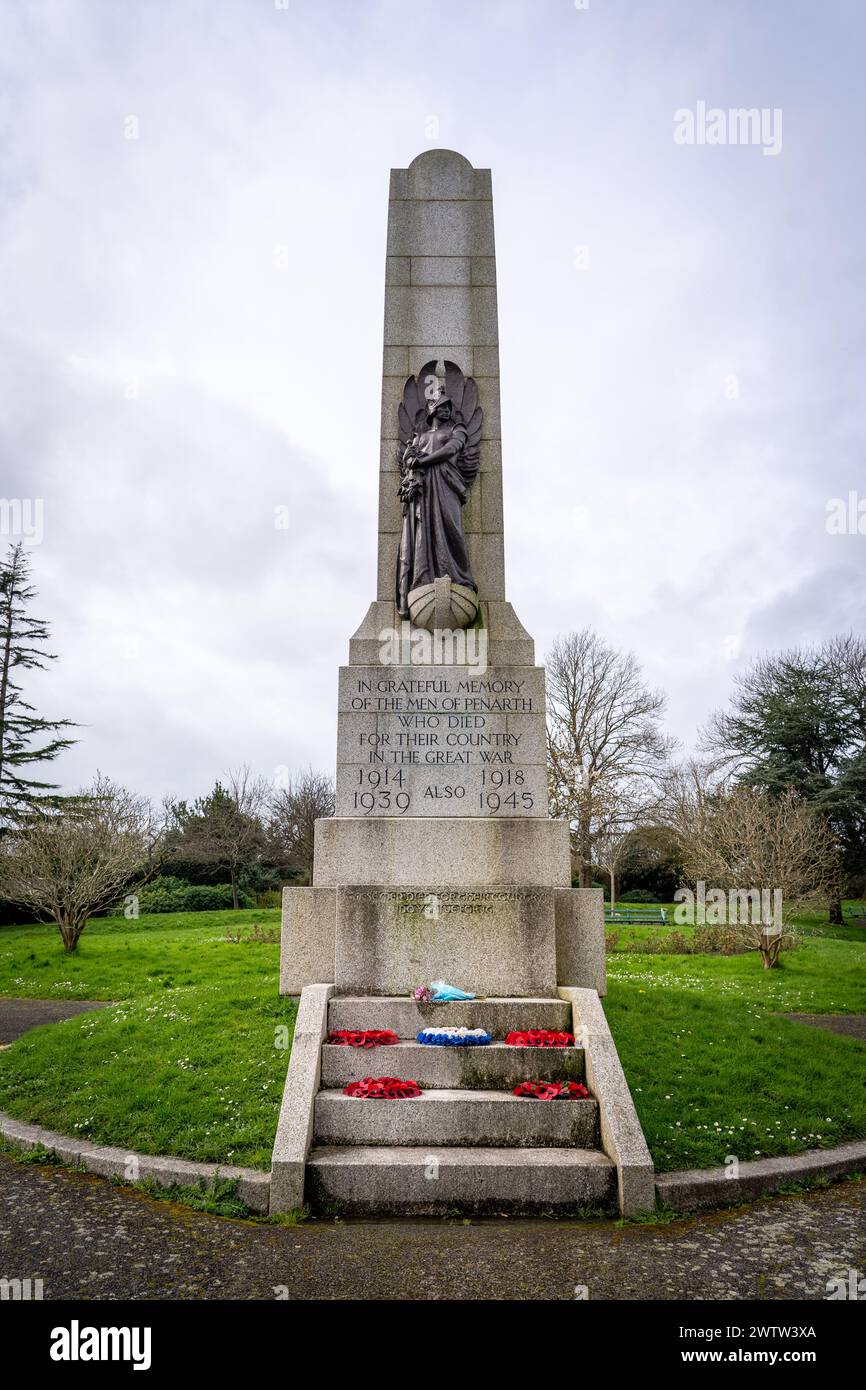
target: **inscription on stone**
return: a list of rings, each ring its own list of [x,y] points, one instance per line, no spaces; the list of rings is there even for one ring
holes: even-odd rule
[[[534,667],[476,673],[470,668],[418,668],[347,667],[341,671],[338,752],[337,816],[457,815],[462,816],[547,816],[547,792],[543,669]]]

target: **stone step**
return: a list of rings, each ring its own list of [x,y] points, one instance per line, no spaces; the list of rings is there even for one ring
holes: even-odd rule
[[[350,1147],[313,1148],[307,1165],[305,1199],[315,1210],[353,1214],[437,1216],[456,1212],[475,1215],[559,1213],[566,1214],[584,1206],[610,1206],[616,1199],[616,1168],[610,1159],[598,1150],[582,1148]],[[382,1102],[382,1106],[412,1104],[408,1102]],[[578,1103],[562,1102],[562,1108]],[[549,1108],[560,1103],[541,1103]]]
[[[414,1041],[403,1041],[396,1045],[365,1049],[333,1044],[323,1044],[321,1083],[323,1088],[341,1088],[349,1082],[371,1075],[386,1075],[414,1079],[424,1088],[487,1090],[512,1087],[519,1081],[530,1079],[583,1081],[584,1075],[584,1051],[578,1047],[559,1048],[513,1047],[500,1042],[484,1046],[458,1047],[420,1044]]]
[[[571,1031],[571,1007],[566,1001],[546,998],[487,998],[470,1001],[439,1004],[421,1004],[404,996],[336,996],[329,1001],[329,1030],[390,1029],[403,1039],[414,1039],[421,1028],[430,1025],[483,1028],[500,1041],[507,1032],[538,1028]]]
[[[595,1100],[541,1101],[518,1098],[505,1091],[432,1089],[415,1099],[375,1100],[345,1096],[340,1090],[321,1090],[315,1100],[314,1142],[319,1145],[429,1145],[438,1146],[593,1147],[599,1144],[598,1106]],[[377,1070],[369,1074],[388,1074]]]

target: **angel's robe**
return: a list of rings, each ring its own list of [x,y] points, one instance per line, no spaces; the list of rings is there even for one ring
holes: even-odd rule
[[[413,469],[421,483],[418,492],[405,508],[397,562],[396,593],[398,615],[403,618],[409,618],[408,595],[412,590],[434,582],[436,578],[449,577],[454,583],[478,590],[471,571],[462,521],[462,509],[478,469],[478,462],[468,463],[464,459],[468,433],[462,423],[440,422],[419,435],[417,452],[421,455],[435,453],[450,444],[453,448],[449,458]]]

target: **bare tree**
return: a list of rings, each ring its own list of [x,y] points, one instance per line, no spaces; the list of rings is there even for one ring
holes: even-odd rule
[[[679,828],[686,879],[695,885],[700,882],[728,894],[728,902],[747,909],[745,923],[740,912],[736,922],[728,921],[761,956],[765,969],[776,966],[784,939],[780,927],[807,903],[820,901],[832,887],[839,873],[838,853],[832,831],[824,817],[790,791],[776,798],[751,787],[739,786],[730,792],[721,792],[705,800],[690,824],[685,823]],[[777,892],[781,898],[780,922],[777,917],[774,899]]]
[[[833,827],[850,891],[860,892],[866,867],[866,640],[850,634],[831,638],[821,644],[761,655],[737,679],[727,708],[715,713],[703,735],[704,746],[740,781],[776,796],[792,791],[815,806]],[[831,922],[842,923],[841,879],[829,906]]]
[[[704,818],[715,799],[726,791],[728,783],[724,772],[715,761],[689,758],[667,767],[659,779],[656,812],[659,823],[666,826],[682,839],[691,837]]]
[[[617,894],[617,875],[628,846],[633,827],[626,824],[613,823],[601,829],[595,836],[594,855],[596,863],[607,872],[610,882],[610,904],[612,913],[616,906]]]
[[[635,655],[614,650],[588,627],[557,639],[547,657],[548,761],[551,816],[569,820],[572,830],[572,844],[582,887],[589,885],[594,844],[604,823],[605,808],[618,797],[647,802],[675,744],[662,733],[658,725],[665,708],[665,695],[646,686]]]
[[[152,870],[159,829],[150,803],[98,774],[91,787],[84,790],[59,811],[31,814],[26,824],[0,839],[0,895],[34,912],[39,920],[56,922],[66,951],[73,952],[90,916],[115,906],[124,890]]]
[[[171,857],[224,867],[229,876],[234,908],[239,908],[239,878],[242,870],[260,861],[265,847],[264,819],[271,789],[264,778],[254,776],[247,765],[229,772],[226,786],[218,781],[208,797],[197,799],[190,808],[184,801],[169,804]]]
[[[292,779],[287,786],[278,789],[271,795],[268,826],[274,849],[274,856],[287,867],[303,876],[308,883],[312,880],[313,864],[314,828],[316,819],[333,817],[335,809],[334,783],[330,777],[310,768]]]
[[[616,904],[616,879],[634,833],[638,828],[649,826],[656,807],[656,797],[650,786],[637,783],[608,789],[599,785],[596,809],[596,827],[593,838],[593,858],[595,863],[607,872],[610,882],[610,903],[612,911]]]

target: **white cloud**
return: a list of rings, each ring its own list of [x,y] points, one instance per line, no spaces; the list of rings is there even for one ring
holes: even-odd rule
[[[45,497],[45,543],[33,551],[40,612],[51,619],[61,660],[33,686],[45,711],[83,720],[82,741],[56,768],[70,786],[97,767],[151,792],[199,793],[229,764],[332,764],[337,666],[373,592],[384,248],[388,171],[429,146],[428,117],[438,120],[437,140],[494,169],[502,348],[507,567],[511,599],[543,651],[555,632],[591,621],[615,644],[636,649],[651,679],[671,691],[670,726],[686,741],[727,692],[732,672],[763,647],[813,639],[861,621],[866,540],[825,535],[825,500],[862,486],[864,421],[859,162],[865,105],[852,33],[865,22],[857,13],[721,10],[709,0],[578,11],[566,0],[477,0],[451,28],[396,1],[292,0],[287,8],[213,0],[206,7],[31,3],[3,10],[0,26],[7,95],[0,109],[0,266],[6,290],[0,344],[3,495]],[[673,111],[696,102],[784,107],[785,150],[772,161],[753,148],[685,149],[672,142]],[[273,527],[274,507],[288,508],[288,530]],[[574,246],[589,248],[586,269],[575,269]]]

